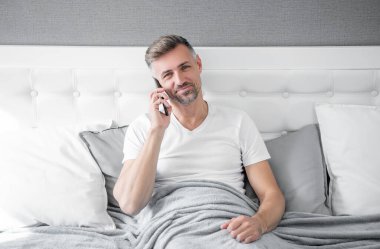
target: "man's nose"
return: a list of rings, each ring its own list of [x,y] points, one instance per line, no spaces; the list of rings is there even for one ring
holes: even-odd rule
[[[176,85],[181,85],[185,82],[184,77],[184,76],[181,72],[177,72],[175,73],[174,74],[174,80]]]

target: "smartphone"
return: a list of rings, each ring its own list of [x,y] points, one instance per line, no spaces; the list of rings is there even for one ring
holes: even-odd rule
[[[169,115],[167,108],[164,104],[160,104],[159,107],[159,111],[167,116]],[[161,88],[162,87],[157,79],[153,78],[156,84],[157,88]],[[161,97],[162,99],[164,98],[162,97]]]
[[[159,111],[167,116],[169,115],[167,108],[164,104],[160,104],[159,107]],[[162,99],[164,98],[162,97],[161,97]]]

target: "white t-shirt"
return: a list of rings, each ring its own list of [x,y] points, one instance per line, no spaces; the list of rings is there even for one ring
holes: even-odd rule
[[[165,132],[163,140],[161,145],[157,167],[156,178],[156,187],[173,183],[180,181],[196,179],[208,179],[223,182],[229,184],[245,194],[243,170],[242,166],[247,166],[270,158],[268,151],[260,134],[251,118],[243,111],[236,109],[208,104],[209,110],[207,117],[197,128],[191,131],[182,126],[173,113],[171,114],[170,123]],[[124,157],[123,161],[136,158],[142,148],[151,124],[149,118],[148,114],[144,114],[131,123],[127,130],[124,145]]]

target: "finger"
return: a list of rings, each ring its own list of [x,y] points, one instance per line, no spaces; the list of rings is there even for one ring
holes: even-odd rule
[[[228,226],[230,222],[229,221],[225,223],[220,226],[222,230],[223,229],[227,229]]]
[[[154,99],[153,106],[157,109],[161,103],[162,104],[167,108],[168,112],[170,108],[170,112],[172,109],[172,107],[170,103],[163,98],[159,98],[155,100]]]
[[[254,237],[258,234],[256,233],[255,233],[253,229],[249,228],[246,228],[243,230],[238,231],[237,236],[236,234],[236,239],[241,242],[244,242],[246,239],[247,238],[251,236]]]
[[[248,239],[249,242],[255,241],[261,238],[262,234],[257,228],[253,229],[250,229],[246,231],[237,236],[240,238],[240,241],[246,241]]]
[[[153,93],[150,95],[150,99],[151,103],[154,103],[158,98],[158,97],[156,93]]]
[[[165,89],[163,88],[158,88],[154,89],[151,93],[161,93],[165,91]]]
[[[240,241],[241,241],[246,238],[244,237],[242,238],[241,236],[245,235],[248,236],[251,229],[250,228],[250,227],[244,224],[241,224],[238,228],[230,232],[230,233],[233,238],[238,238],[240,236],[239,242]]]
[[[164,100],[165,102],[161,102],[161,103],[165,103],[166,102],[165,106],[166,104],[166,107],[169,107],[170,105],[167,101],[169,98],[165,95],[156,94],[154,93],[151,97],[151,102],[153,103],[159,99]]]
[[[161,87],[162,88],[157,88],[154,90],[158,93],[166,92],[165,91],[165,89]]]
[[[258,240],[253,238],[255,237],[251,236],[247,236],[249,237],[245,238],[244,242],[243,240],[242,243],[246,243],[247,244],[251,243],[256,240]]]
[[[170,106],[168,107],[167,108],[168,116],[171,116],[172,111],[172,107]]]
[[[167,94],[165,93],[167,92],[162,92],[164,93],[157,93],[160,97],[165,99],[166,100],[170,99],[169,98]]]
[[[241,221],[237,219],[233,218],[235,219],[231,220],[231,221],[227,228],[229,231],[233,231],[237,229],[241,224]]]
[[[221,229],[227,229],[228,225],[234,220],[237,218],[235,217],[236,218],[232,218],[220,226],[224,228]]]
[[[161,100],[164,102],[162,102],[167,108],[171,107],[170,103],[166,100],[162,98]]]
[[[158,99],[160,99],[160,97],[158,93],[153,93],[151,96],[151,101],[153,102],[157,100]]]
[[[234,219],[236,219],[242,221],[248,219],[246,218],[250,218],[248,217],[243,215],[239,215],[239,216]]]
[[[151,98],[155,95],[161,94],[166,92],[165,91],[164,88],[156,88],[158,89],[154,89],[154,90],[150,92],[150,98]]]
[[[164,100],[159,98],[154,101],[153,102],[153,108],[157,110],[159,110],[159,105],[164,103]]]
[[[156,111],[161,113],[167,116],[170,116],[172,112],[172,106],[167,102],[163,99],[160,98],[155,101],[154,102],[152,107],[154,111]],[[163,109],[162,109],[161,104],[165,106],[166,110],[165,114]]]
[[[157,96],[157,91],[155,90],[151,92],[150,93],[149,97],[152,99],[156,94]]]

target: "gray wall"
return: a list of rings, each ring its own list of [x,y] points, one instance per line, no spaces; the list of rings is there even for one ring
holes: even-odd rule
[[[184,36],[196,46],[272,46],[337,45],[380,45],[380,0],[364,0],[360,1],[350,0],[345,1],[341,0],[298,0],[230,0],[191,0],[187,1],[171,0],[164,1],[152,0],[120,0],[116,1],[84,0],[38,0],[0,0],[0,44],[80,45],[103,45],[146,46],[154,39],[163,34],[176,33]]]

